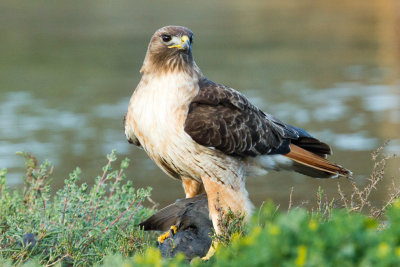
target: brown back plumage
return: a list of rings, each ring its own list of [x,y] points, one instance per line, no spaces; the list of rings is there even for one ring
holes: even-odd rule
[[[211,81],[205,78],[199,81],[199,93],[192,101],[185,123],[185,132],[189,134],[197,143],[209,147],[214,147],[224,153],[229,155],[242,157],[263,155],[268,154],[274,154],[281,146],[285,140],[296,139],[299,137],[298,132],[292,127],[265,113],[249,102],[245,96],[231,88]],[[286,153],[289,152],[288,142],[282,148],[282,152]]]
[[[199,93],[192,101],[185,124],[185,131],[199,144],[209,147],[213,147],[229,155],[239,157],[255,157],[263,155],[272,155],[281,154],[295,161],[290,169],[315,178],[328,178],[338,176],[350,176],[351,172],[325,159],[331,153],[331,148],[326,144],[313,137],[303,129],[286,124],[270,115],[265,113],[250,103],[246,97],[231,88],[213,82],[205,78],[199,81]]]

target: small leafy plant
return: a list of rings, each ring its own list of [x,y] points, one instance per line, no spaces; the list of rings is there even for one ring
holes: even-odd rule
[[[104,266],[255,266],[381,266],[400,266],[400,200],[396,200],[386,211],[386,227],[379,229],[379,221],[361,213],[350,213],[344,209],[334,209],[329,220],[322,214],[317,213],[313,214],[303,208],[294,208],[287,212],[279,211],[272,202],[266,203],[257,215],[253,217],[248,226],[247,234],[243,236],[233,235],[228,246],[218,246],[216,253],[209,261],[202,261],[197,257],[189,265],[181,255],[171,259],[164,259],[156,248],[150,247],[142,254],[138,254],[130,258],[122,257],[121,255],[107,256],[103,262]]]
[[[214,232],[212,236],[213,241],[220,245],[227,246],[229,245],[232,239],[244,236],[246,234],[245,219],[245,215],[241,214],[237,212],[233,212],[230,208],[226,212],[220,207],[219,202],[219,195],[218,195],[216,204],[216,208],[218,213],[218,225],[221,232],[218,234]]]
[[[398,200],[386,211],[386,227],[378,231],[379,221],[360,213],[349,213],[344,209],[334,209],[329,220],[322,214],[312,214],[301,208],[295,208],[288,212],[276,212],[276,206],[271,203],[266,204],[259,214],[258,219],[251,222],[248,235],[232,240],[230,246],[221,248],[211,260],[209,265],[218,266],[398,266],[400,262],[400,201]]]
[[[150,194],[150,189],[135,189],[130,181],[125,182],[125,171],[129,164],[129,160],[125,159],[121,162],[119,170],[114,170],[112,166],[117,159],[114,151],[107,156],[108,162],[103,168],[102,175],[96,177],[94,185],[90,187],[85,183],[79,184],[81,171],[77,167],[65,181],[64,187],[58,191],[52,197],[49,182],[53,169],[48,161],[38,164],[36,158],[28,153],[20,153],[24,158],[27,172],[24,181],[24,188],[22,193],[16,190],[12,192],[6,187],[6,169],[0,170],[0,258],[9,259],[12,264],[20,264],[30,259],[34,259],[37,263],[50,266],[59,263],[66,265],[90,265],[100,262],[106,254],[117,253],[128,257],[145,249],[148,245],[150,238],[137,228],[139,222],[150,215],[152,211],[143,207],[143,203]]]

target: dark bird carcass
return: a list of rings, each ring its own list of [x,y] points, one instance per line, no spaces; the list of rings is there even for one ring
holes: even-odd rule
[[[174,203],[162,209],[139,225],[145,230],[167,231],[158,238],[158,245],[163,257],[171,257],[176,255],[180,252],[184,254],[189,261],[195,257],[204,257],[212,244],[211,235],[213,231],[213,226],[209,216],[208,204],[206,195],[202,194],[193,198],[179,199]]]

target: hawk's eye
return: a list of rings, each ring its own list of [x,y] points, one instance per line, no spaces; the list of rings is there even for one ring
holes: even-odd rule
[[[163,41],[166,42],[167,42],[171,41],[172,37],[171,39],[171,35],[170,35],[165,34],[161,36]]]

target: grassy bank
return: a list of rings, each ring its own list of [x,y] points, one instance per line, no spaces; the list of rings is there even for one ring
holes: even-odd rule
[[[113,152],[107,156],[107,163],[103,168],[101,174],[95,178],[95,183],[91,188],[85,183],[80,183],[80,168],[75,169],[65,181],[64,187],[53,194],[49,182],[53,170],[48,161],[38,165],[37,159],[29,154],[20,153],[25,158],[26,172],[23,191],[10,191],[6,184],[6,169],[1,169],[0,174],[0,257],[7,262],[15,264],[21,264],[32,259],[38,263],[45,265],[61,263],[68,265],[87,265],[101,262],[105,255],[114,253],[129,256],[142,252],[149,244],[148,236],[134,226],[153,212],[142,204],[150,194],[150,189],[135,189],[130,181],[125,182],[124,171],[130,162],[126,159],[120,162],[120,167],[115,169],[116,161],[115,153]]]
[[[9,266],[19,265],[36,266],[79,266],[84,265],[123,266],[184,266],[189,265],[182,255],[172,259],[163,259],[155,245],[155,237],[138,229],[137,224],[155,211],[142,205],[150,195],[150,189],[135,189],[130,181],[125,181],[124,171],[130,162],[126,159],[118,163],[114,151],[107,156],[107,162],[92,187],[80,182],[80,169],[74,170],[66,180],[63,188],[52,194],[49,182],[52,174],[52,168],[49,162],[39,164],[32,155],[20,153],[25,159],[26,171],[23,191],[11,191],[6,184],[7,173],[5,169],[0,170],[0,265]],[[317,194],[316,206],[311,210],[296,207],[289,202],[290,211],[282,211],[271,202],[264,204],[253,216],[250,223],[244,227],[240,224],[241,220],[230,215],[222,220],[223,236],[213,237],[221,241],[215,256],[205,263],[196,258],[191,265],[218,266],[395,266],[400,265],[400,208],[399,191],[395,186],[388,196],[388,201],[380,207],[373,206],[368,199],[377,184],[384,178],[384,171],[388,157],[380,154],[382,149],[373,154],[374,167],[368,183],[361,189],[352,181],[352,194],[344,195],[339,186],[337,199],[327,199],[321,189]]]

